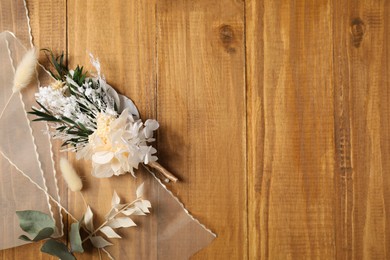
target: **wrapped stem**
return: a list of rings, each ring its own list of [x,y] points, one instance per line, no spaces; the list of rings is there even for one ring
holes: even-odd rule
[[[152,168],[156,169],[158,171],[168,179],[173,182],[177,182],[178,180],[178,178],[176,177],[166,169],[157,162],[148,162],[150,163],[146,164]]]

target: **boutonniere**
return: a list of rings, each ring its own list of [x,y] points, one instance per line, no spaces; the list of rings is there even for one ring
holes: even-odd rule
[[[135,177],[135,170],[141,165],[158,170],[164,177],[166,181],[178,181],[175,177],[157,162],[156,149],[151,145],[155,141],[154,132],[160,127],[156,120],[150,119],[142,121],[134,103],[126,97],[117,93],[105,80],[101,75],[99,62],[91,55],[91,61],[96,69],[96,76],[88,75],[82,66],[78,66],[73,70],[68,69],[64,62],[64,54],[55,57],[51,50],[44,49],[46,55],[54,69],[48,71],[55,80],[49,85],[40,87],[35,95],[37,107],[32,107],[28,113],[37,117],[32,121],[46,121],[49,125],[49,133],[53,138],[62,140],[62,151],[71,151],[76,153],[77,159],[84,159],[92,161],[92,175],[99,178],[105,178],[122,175],[128,173]],[[81,221],[77,219],[46,191],[42,189],[51,199],[54,203],[72,218],[74,222],[71,226],[68,246],[54,237],[55,229],[55,224],[50,216],[42,212],[33,210],[17,211],[20,227],[30,236],[22,235],[20,239],[31,242],[45,241],[40,251],[65,259],[75,259],[74,254],[84,252],[83,243],[90,241],[93,246],[104,252],[113,259],[105,247],[113,245],[100,234],[108,238],[122,238],[114,229],[132,227],[137,225],[129,216],[136,215],[146,215],[152,206],[150,202],[143,198],[144,185],[139,186],[136,192],[136,199],[129,203],[122,203],[115,191],[112,198],[110,211],[106,214],[105,220],[98,228],[94,228],[92,211],[81,192],[83,185],[81,179],[67,159],[61,158],[60,166],[63,177],[70,191],[81,193],[86,209]],[[36,58],[36,51],[32,49],[26,53],[16,70],[14,80],[13,93],[19,92],[29,85],[35,74]]]
[[[33,107],[30,113],[38,117],[33,121],[47,121],[50,125],[50,133],[52,137],[62,140],[64,149],[75,152],[78,159],[92,160],[92,174],[96,177],[101,178],[115,176],[130,173],[134,176],[140,164],[151,167],[157,170],[169,181],[177,182],[177,178],[157,162],[156,149],[151,145],[154,141],[154,131],[158,130],[159,124],[155,119],[148,119],[144,123],[141,119],[134,103],[126,97],[117,93],[105,80],[101,74],[99,61],[90,54],[91,62],[96,70],[96,76],[88,75],[82,66],[78,66],[73,70],[68,69],[64,62],[64,55],[55,56],[50,50],[44,50],[54,69],[50,73],[55,80],[50,86],[40,87],[35,99],[39,107]]]
[[[143,256],[148,254],[143,245],[153,241],[154,254],[167,260],[173,256],[185,259],[211,242],[216,236],[192,216],[184,206],[165,186],[163,182],[177,182],[177,178],[157,162],[156,150],[153,146],[155,139],[155,131],[160,127],[155,119],[142,120],[136,107],[132,100],[116,92],[106,81],[100,70],[100,63],[91,54],[91,61],[96,71],[87,73],[81,65],[70,70],[66,65],[63,54],[56,56],[49,50],[43,50],[53,67],[45,72],[36,70],[37,60],[35,50],[26,51],[12,34],[5,34],[8,57],[3,64],[13,78],[13,82],[2,89],[8,98],[3,107],[0,117],[3,123],[0,131],[6,134],[7,140],[5,144],[0,143],[0,153],[7,164],[2,165],[2,170],[11,165],[22,180],[10,189],[21,190],[26,181],[32,183],[38,189],[27,187],[32,199],[30,204],[20,203],[26,200],[23,192],[17,193],[14,201],[20,226],[24,232],[19,238],[24,241],[33,242],[43,241],[41,251],[65,259],[75,259],[75,255],[86,250],[85,243],[89,243],[99,251],[99,257],[103,251],[110,259],[114,259],[110,246],[125,234],[130,235],[134,238],[143,237],[138,242],[133,239],[123,239],[121,243],[139,243],[131,253],[135,256]],[[126,199],[121,199],[114,189],[110,206],[103,219],[95,217],[97,212],[96,205],[91,204],[84,198],[83,181],[67,159],[60,159],[60,170],[69,190],[80,195],[84,205],[82,217],[76,217],[61,203],[55,168],[54,155],[51,144],[51,138],[62,140],[62,151],[75,153],[77,159],[89,160],[92,165],[92,175],[98,178],[121,178],[125,175],[136,177],[145,183],[125,191]],[[61,237],[63,233],[62,213],[66,214],[70,220],[67,238]],[[12,246],[20,245],[17,230],[4,234],[12,237]],[[138,167],[144,167],[150,174],[137,175]],[[40,81],[42,74],[51,76],[43,86]],[[1,177],[7,182],[12,178],[8,175]],[[172,246],[182,246],[181,249],[172,251]],[[25,210],[26,205],[32,205],[30,210]],[[15,215],[8,215],[14,222]],[[151,213],[154,217],[143,218]],[[122,231],[130,228],[128,234]],[[12,141],[16,145],[8,145]]]

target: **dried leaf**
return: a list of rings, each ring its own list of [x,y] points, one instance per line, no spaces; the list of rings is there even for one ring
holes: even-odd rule
[[[152,208],[151,204],[149,200],[142,200],[143,205],[148,208]]]
[[[108,220],[113,217],[116,213],[117,212],[116,208],[111,208],[109,212],[105,215],[105,219]]]
[[[120,218],[112,219],[113,220],[109,221],[108,226],[110,226],[112,228],[116,228],[129,227],[136,226],[135,222],[131,219],[128,217],[118,217]]]
[[[114,191],[111,203],[111,205],[113,208],[120,203],[120,199],[115,190]]]
[[[103,248],[107,246],[109,246],[113,245],[102,237],[100,236],[95,236],[90,238],[91,242],[92,243],[94,247],[99,248]]]
[[[143,211],[145,213],[150,213],[147,206],[142,202],[144,201],[139,201],[141,202],[136,202],[135,205],[137,207]]]
[[[94,231],[93,220],[93,213],[89,206],[88,206],[86,211],[84,215],[83,221],[85,226],[88,231],[92,232]]]
[[[127,216],[134,215],[146,215],[142,210],[137,207],[133,207],[128,209],[127,209],[122,212],[123,214]]]
[[[137,198],[139,198],[143,196],[144,190],[144,183],[143,183],[137,188],[136,193]]]
[[[121,236],[120,236],[109,226],[105,226],[99,230],[101,231],[101,232],[105,234],[108,238],[121,238]]]
[[[138,110],[135,105],[130,99],[123,95],[119,94],[119,104],[117,104],[118,106],[118,111],[120,114],[123,110],[128,109],[130,113],[134,116],[135,116],[136,119],[140,118]]]

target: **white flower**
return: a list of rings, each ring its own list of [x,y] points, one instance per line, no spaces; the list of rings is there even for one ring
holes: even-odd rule
[[[40,87],[38,93],[35,94],[36,100],[55,115],[64,115],[68,117],[75,113],[78,106],[75,97],[73,96],[68,97],[64,96],[62,88],[44,87]]]
[[[141,120],[135,120],[126,108],[117,119],[114,115],[107,113],[100,113],[97,117],[97,129],[93,134],[89,136],[89,141],[87,145],[77,152],[77,158],[92,159],[93,170],[92,174],[97,177],[110,177],[114,175],[120,175],[130,171],[134,177],[134,169],[138,168],[139,163],[143,163],[147,164],[152,161],[156,161],[157,157],[152,155],[158,151],[151,146],[147,144],[155,139],[152,138],[154,132],[158,127],[157,121],[153,120],[147,120],[144,125]]]

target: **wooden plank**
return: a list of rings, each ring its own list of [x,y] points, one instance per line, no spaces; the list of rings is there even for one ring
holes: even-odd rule
[[[135,100],[144,118],[158,117],[161,124],[158,143],[161,162],[181,178],[181,183],[170,186],[195,216],[219,235],[210,247],[197,254],[193,259],[303,259],[308,258],[335,259],[388,259],[390,244],[389,206],[390,164],[386,158],[390,156],[389,85],[389,1],[297,1],[293,3],[265,0],[231,1],[158,1],[124,2],[84,1],[68,0],[69,29],[69,57],[72,64],[88,64],[88,50],[99,57],[106,77],[115,88]],[[43,2],[32,0],[28,2],[35,45],[66,51],[66,0]],[[76,164],[86,181],[85,197],[101,217],[107,208],[114,188],[124,197],[133,181],[130,177],[100,181],[90,176],[89,162]],[[0,251],[0,259],[48,259],[38,251],[39,244]],[[84,209],[80,197],[70,193],[71,208],[79,217]],[[113,253],[130,257],[131,246],[117,242]],[[20,14],[0,18],[1,26],[20,20]],[[94,251],[80,259],[98,259],[98,254]],[[248,202],[246,198],[246,180],[248,184]],[[247,88],[245,105],[245,73]],[[151,258],[155,257],[156,251],[151,250]],[[1,9],[6,2],[0,1]]]
[[[0,3],[0,27],[2,32],[6,30],[11,32],[15,34],[24,46],[29,47],[31,46],[31,40],[29,32],[28,23],[25,10],[25,2],[22,0],[2,0]],[[36,4],[37,1],[32,1],[32,6]]]
[[[159,149],[161,162],[177,174],[181,181],[170,186],[193,214],[210,229],[217,233],[218,237],[211,245],[194,256],[193,259],[247,259],[246,172],[245,91],[244,4],[240,1],[167,1],[157,2],[158,41],[157,39],[158,72],[157,103],[158,119],[161,125],[159,132]]]
[[[268,225],[268,216],[267,211],[270,205],[268,204],[269,188],[269,180],[262,178],[267,175],[263,173],[264,161],[264,142],[265,132],[263,83],[264,81],[264,36],[263,32],[264,28],[264,8],[263,1],[253,0],[248,0],[245,7],[246,13],[246,74],[247,96],[247,148],[248,196],[248,246],[250,259],[268,259],[268,254],[266,249],[268,246],[268,241],[266,236]]]
[[[66,49],[66,0],[43,1],[31,0],[27,4],[29,12],[31,29],[34,36],[33,42],[38,48],[43,46],[52,48],[56,50]],[[0,9],[9,8],[8,13],[0,17],[1,28],[15,32],[16,36],[21,39],[22,43],[28,48],[30,47],[30,39],[28,31],[27,21],[25,12],[16,11],[16,8],[20,8],[24,5],[23,1],[12,1],[11,5],[8,5],[7,1],[1,1],[0,5]],[[39,249],[42,243],[32,244],[6,250],[0,251],[0,259],[56,259],[50,257],[46,254],[41,253]],[[67,192],[61,194],[62,202],[65,206],[67,199]],[[45,64],[45,60],[41,56],[39,61]],[[62,185],[61,180],[58,185]]]
[[[348,181],[344,212],[347,217],[346,221],[348,233],[344,237],[345,259],[385,259],[389,257],[390,239],[389,227],[390,217],[387,213],[390,206],[390,192],[388,188],[390,183],[390,165],[387,159],[390,154],[390,147],[389,118],[390,114],[389,101],[389,89],[390,85],[389,76],[390,59],[389,42],[390,20],[388,16],[390,5],[388,1],[368,1],[335,1],[334,6],[334,40],[335,50],[334,61],[338,66],[335,70],[335,75],[339,80],[339,86],[345,88],[346,102],[349,107],[349,115],[346,119],[350,128],[350,136],[346,136],[351,148],[348,155],[351,159],[350,163],[352,167],[346,178]]]
[[[341,222],[339,235],[335,237],[337,257],[341,259],[351,259],[352,253],[352,214],[353,210],[352,206],[353,196],[353,171],[351,153],[352,149],[351,144],[350,97],[350,92],[348,59],[345,53],[349,40],[350,31],[348,17],[347,13],[349,9],[341,8],[336,3],[333,7],[333,36],[334,54],[333,52],[334,66],[333,72],[334,78],[334,82],[335,122],[335,146],[337,153],[335,160],[336,181],[340,184],[338,187],[339,194],[335,205],[338,210],[338,216],[337,220]]]
[[[156,102],[155,61],[156,52],[155,47],[156,26],[155,19],[155,3],[151,1],[107,1],[103,0],[95,1],[85,1],[69,0],[68,5],[68,47],[69,61],[72,67],[78,64],[85,65],[90,72],[94,72],[89,62],[88,51],[100,59],[102,71],[109,83],[121,93],[133,99],[141,113],[143,119],[155,117],[156,113],[155,106]],[[115,189],[123,199],[129,200],[135,189],[142,181],[141,177],[135,179],[129,175],[104,179],[98,179],[90,175],[91,162],[74,161],[77,168],[85,180],[86,187],[83,191],[84,196],[97,216],[94,224],[102,223],[104,216],[109,209],[112,195]],[[146,254],[142,258],[149,259],[156,259],[157,248],[151,238],[146,236],[141,236],[137,238],[132,237],[132,228],[119,231],[124,238],[113,241],[115,245],[108,249],[118,259],[135,259],[139,256],[133,254],[135,248],[143,248]],[[81,197],[77,194],[69,194],[69,201],[71,209],[77,216],[81,216],[85,209]],[[82,255],[78,255],[78,259],[99,259],[98,250],[88,247],[88,251]],[[155,226],[142,226],[142,230],[148,228],[150,233],[157,232]],[[155,217],[152,213],[147,219]],[[142,176],[142,171],[137,174]]]
[[[259,259],[334,259],[336,254],[335,239],[337,232],[337,211],[334,207],[337,183],[334,177],[335,138],[334,133],[334,110],[332,76],[332,38],[331,1],[292,1],[247,1],[247,52],[248,104],[249,184],[249,231],[251,257]]]

